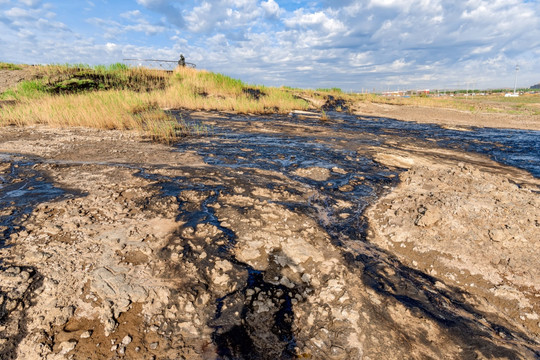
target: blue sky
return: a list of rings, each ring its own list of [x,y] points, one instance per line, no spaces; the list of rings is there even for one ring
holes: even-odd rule
[[[470,0],[466,1],[424,0],[322,0],[318,1],[240,0],[197,1],[191,0],[144,0],[122,1],[103,0],[79,1],[57,0],[0,0],[0,61],[23,63],[74,63],[103,64],[121,62],[125,58],[155,58],[176,60],[181,52],[199,68],[220,72],[254,84],[295,86],[308,88],[335,87],[353,91],[422,88],[468,88],[513,87],[516,63],[520,66],[517,86],[526,87],[540,82],[540,1],[522,0]]]

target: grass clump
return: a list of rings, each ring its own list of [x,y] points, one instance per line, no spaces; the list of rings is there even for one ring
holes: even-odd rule
[[[24,81],[18,84],[17,89],[10,89],[0,94],[0,99],[11,99],[15,100],[26,99],[35,99],[46,95],[46,87],[42,80],[33,80],[29,81]]]
[[[0,70],[22,70],[22,67],[18,65],[12,63],[0,62]]]
[[[331,87],[333,88],[320,88],[316,89],[316,91],[326,93],[343,94],[343,93],[342,89],[335,87]]]
[[[16,89],[3,93],[2,98],[8,98],[19,99],[28,97],[33,98],[45,94],[64,94],[116,89],[116,90],[151,91],[158,89],[164,89],[169,83],[169,76],[163,71],[136,68],[132,69],[123,64],[118,63],[107,66],[102,65],[93,67],[84,64],[66,65],[35,66],[32,70],[38,80],[26,81],[21,82]],[[36,90],[28,92],[27,88]]]

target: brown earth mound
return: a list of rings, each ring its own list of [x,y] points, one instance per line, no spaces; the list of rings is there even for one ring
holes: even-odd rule
[[[34,79],[36,76],[35,70],[30,66],[26,66],[20,70],[0,70],[0,93],[1,93],[7,90],[15,87],[21,81]]]

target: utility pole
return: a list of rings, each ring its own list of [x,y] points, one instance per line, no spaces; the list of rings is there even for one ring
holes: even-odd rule
[[[519,65],[516,65],[515,70],[516,71],[515,76],[514,91],[514,95],[516,95],[517,83],[517,76],[519,69]]]

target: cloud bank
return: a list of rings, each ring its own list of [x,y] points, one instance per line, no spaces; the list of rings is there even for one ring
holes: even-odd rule
[[[519,63],[518,85],[524,87],[540,82],[540,72],[537,60],[540,54],[540,5],[537,1],[517,0],[474,0],[450,2],[439,0],[339,0],[331,1],[227,0],[205,1],[181,0],[144,0],[109,2],[98,0],[67,9],[64,2],[32,0],[0,0],[0,60],[25,63],[80,62],[93,64],[117,62],[126,57],[144,57],[176,59],[182,53],[199,67],[228,74],[252,83],[318,88],[333,86],[352,91],[415,88],[480,88],[513,86],[515,65]]]

